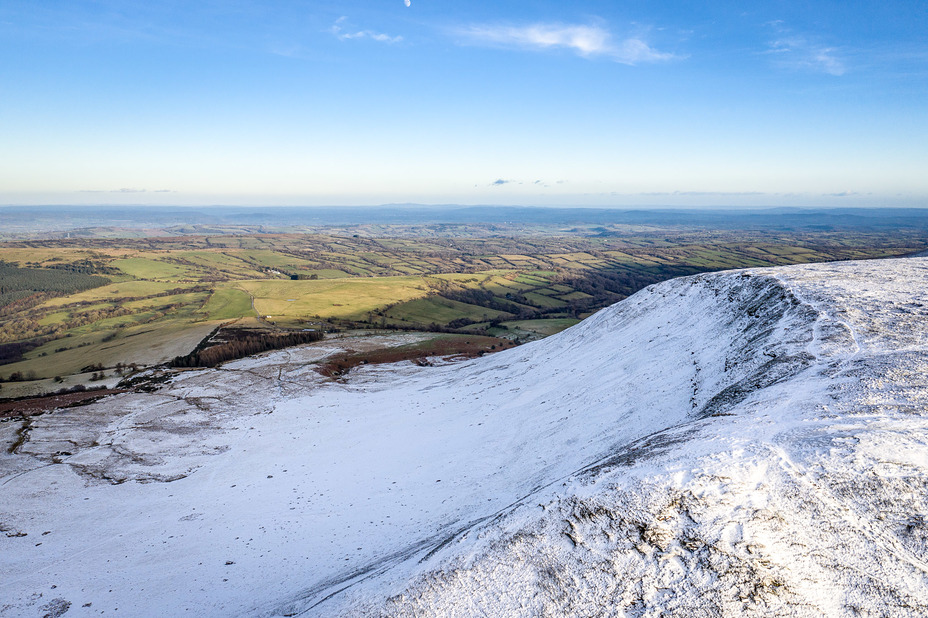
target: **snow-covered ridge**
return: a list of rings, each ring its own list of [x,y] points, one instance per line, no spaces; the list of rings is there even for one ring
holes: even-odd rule
[[[0,537],[0,615],[42,615],[44,604],[63,600],[88,614],[118,608],[133,614],[230,613],[269,615],[723,615],[740,613],[917,615],[928,611],[928,523],[927,424],[928,260],[912,259],[818,265],[700,275],[655,285],[554,337],[466,363],[427,368],[404,365],[365,368],[343,383],[322,383],[305,363],[321,354],[313,348],[284,351],[181,377],[159,392],[119,397],[91,407],[37,418],[18,454],[0,459],[0,525],[25,536]],[[9,422],[0,437],[14,439]]]

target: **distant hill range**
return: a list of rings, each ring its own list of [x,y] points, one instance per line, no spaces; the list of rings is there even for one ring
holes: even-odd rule
[[[591,235],[616,233],[607,226],[680,226],[722,230],[778,229],[791,230],[883,230],[891,228],[928,229],[928,209],[874,208],[854,208],[662,209],[576,208],[391,204],[371,207],[221,207],[60,206],[0,207],[0,240],[65,234],[82,229],[89,236],[94,229],[123,230],[159,229],[177,233],[223,233],[225,227],[244,228],[249,231],[319,230],[326,227],[381,226],[491,225],[516,230],[525,226],[584,226]]]

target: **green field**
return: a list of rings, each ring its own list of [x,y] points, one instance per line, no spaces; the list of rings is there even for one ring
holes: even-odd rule
[[[226,320],[257,315],[252,306],[252,300],[250,294],[241,289],[233,288],[223,288],[214,291],[200,311],[211,320]]]
[[[134,278],[154,280],[168,280],[175,281],[186,278],[188,274],[188,270],[182,266],[177,265],[154,259],[138,257],[116,260],[110,264]]]
[[[275,318],[318,316],[324,318],[335,318],[351,320],[364,320],[369,313],[387,305],[426,296],[431,288],[420,277],[373,277],[367,278],[283,281],[242,281],[237,284],[254,298],[254,306],[260,315]]]

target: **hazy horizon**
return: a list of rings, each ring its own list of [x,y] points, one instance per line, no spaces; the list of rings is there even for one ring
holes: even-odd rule
[[[928,204],[928,116],[924,113],[928,84],[928,14],[916,0],[863,4],[789,1],[746,8],[739,3],[637,5],[597,1],[438,4],[425,0],[378,2],[354,0],[333,5],[262,1],[184,3],[172,0],[129,6],[114,0],[33,2],[9,0],[0,7],[0,52],[9,60],[0,79],[5,94],[0,104],[0,205],[371,206],[395,203],[627,208],[634,207],[922,206]]]

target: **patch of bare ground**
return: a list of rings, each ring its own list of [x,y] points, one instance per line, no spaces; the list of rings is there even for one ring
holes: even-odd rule
[[[517,345],[510,339],[487,336],[449,335],[396,347],[376,349],[359,352],[350,350],[334,355],[318,366],[316,371],[327,377],[340,377],[348,373],[352,368],[366,364],[379,364],[411,361],[423,366],[429,364],[428,357],[440,357],[446,360],[461,360],[475,357],[513,347]]]
[[[109,395],[126,392],[124,389],[99,389],[64,393],[47,396],[36,397],[10,401],[0,402],[0,418],[6,418],[22,416],[33,416],[56,409],[91,403]]]

